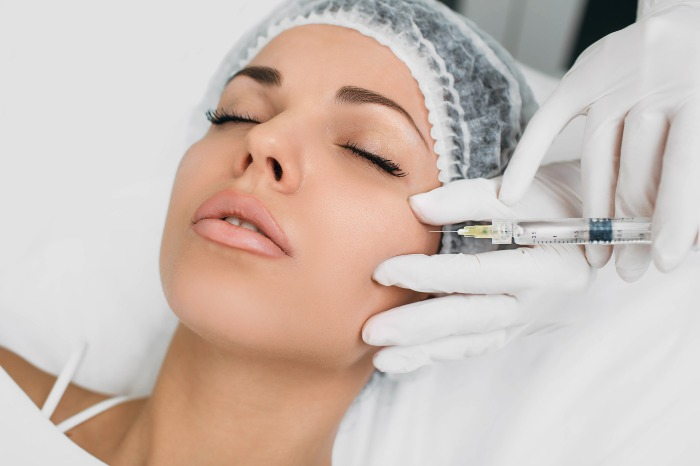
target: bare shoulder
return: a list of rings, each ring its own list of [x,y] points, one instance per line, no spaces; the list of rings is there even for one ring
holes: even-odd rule
[[[147,400],[143,398],[123,403],[84,422],[64,434],[76,444],[94,456],[106,462],[109,455],[113,453],[121,440],[142,409]],[[0,365],[39,408],[43,405],[57,378],[33,365],[20,356],[6,348],[0,346]],[[83,410],[112,396],[90,390],[75,384],[70,383],[51,417],[51,421],[56,424]]]
[[[43,405],[56,380],[57,376],[48,373],[40,369],[7,348],[0,346],[0,365],[35,404],[39,408]],[[67,388],[51,418],[53,422],[58,423],[84,408],[109,397],[106,395],[92,391],[71,383]]]
[[[41,406],[48,395],[53,383],[56,378],[36,367],[15,353],[4,347],[0,347],[0,365],[37,406]]]

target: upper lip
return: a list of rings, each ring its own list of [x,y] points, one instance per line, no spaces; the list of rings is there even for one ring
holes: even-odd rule
[[[207,199],[194,213],[191,220],[193,224],[204,218],[219,219],[233,216],[253,224],[266,236],[288,255],[291,255],[288,241],[286,236],[264,204],[252,195],[244,194],[232,189],[228,189],[219,192]]]

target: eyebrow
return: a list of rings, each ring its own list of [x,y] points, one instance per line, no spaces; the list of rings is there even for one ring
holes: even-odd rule
[[[413,119],[407,111],[397,103],[389,98],[378,93],[370,90],[354,86],[342,86],[336,93],[335,97],[337,102],[348,104],[378,104],[392,109],[402,114],[411,124],[418,134],[425,145],[429,148],[428,143]],[[234,74],[228,79],[227,84],[235,78],[239,76],[246,76],[254,80],[264,86],[270,86],[279,87],[282,83],[282,76],[278,69],[265,66],[251,66],[242,69]]]
[[[378,104],[395,110],[402,114],[412,125],[426,146],[428,146],[426,141],[413,119],[407,111],[396,102],[380,94],[370,90],[354,86],[343,86],[336,92],[336,101],[348,104]]]
[[[275,68],[263,66],[253,66],[244,68],[237,72],[227,80],[226,85],[238,76],[246,76],[265,86],[281,86],[282,80],[281,73]]]

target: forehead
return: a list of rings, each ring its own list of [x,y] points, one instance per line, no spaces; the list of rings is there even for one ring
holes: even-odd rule
[[[302,84],[308,88],[318,90],[328,88],[334,92],[340,87],[350,85],[366,88],[382,94],[398,102],[408,110],[419,125],[427,125],[427,111],[424,104],[424,97],[406,65],[394,55],[392,51],[372,38],[352,29],[331,25],[305,25],[292,28],[278,35],[259,52],[249,65],[254,66],[271,66],[281,71],[283,85],[296,86]]]
[[[331,25],[313,25],[296,26],[283,32],[271,40],[256,56],[252,63],[262,60],[274,60],[279,63],[288,63],[323,64],[328,75],[333,75],[336,69],[350,69],[358,65],[363,65],[369,72],[374,71],[371,67],[384,64],[384,68],[396,69],[397,72],[408,71],[403,63],[393,54],[389,48],[380,44],[375,40],[353,29]]]

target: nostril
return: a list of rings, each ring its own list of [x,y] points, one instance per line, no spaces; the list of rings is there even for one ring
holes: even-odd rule
[[[283,171],[281,166],[277,160],[273,159],[272,160],[272,166],[274,174],[275,179],[276,181],[280,181],[282,177]]]

